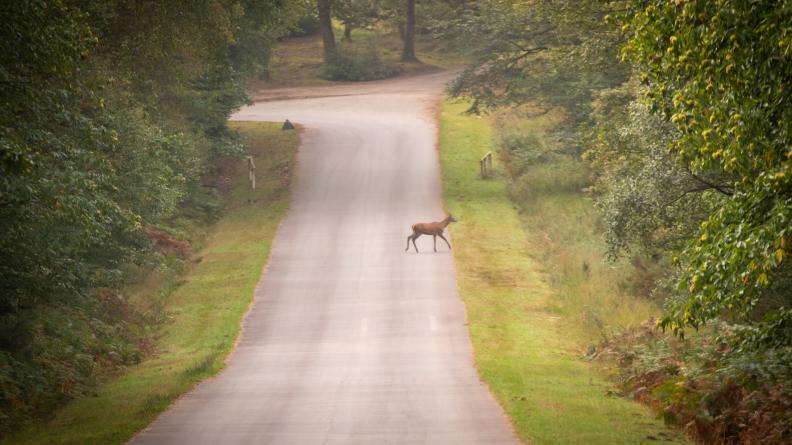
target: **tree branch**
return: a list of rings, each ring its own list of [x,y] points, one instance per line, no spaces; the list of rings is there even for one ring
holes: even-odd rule
[[[708,187],[717,191],[729,197],[733,196],[733,191],[727,189],[731,187],[723,185],[716,184],[701,177],[692,172],[690,168],[686,167],[687,172],[691,175],[692,178],[701,183],[708,186]]]
[[[702,192],[713,188],[708,186],[704,186],[696,188],[686,190],[680,195],[669,202],[663,205],[663,209],[671,206],[686,196],[691,193],[695,193]]]

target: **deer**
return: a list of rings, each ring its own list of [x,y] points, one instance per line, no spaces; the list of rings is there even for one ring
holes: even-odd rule
[[[413,233],[407,237],[407,247],[404,252],[408,252],[411,240],[417,253],[419,253],[415,240],[422,235],[432,235],[434,242],[434,251],[437,252],[436,244],[436,240],[438,236],[445,241],[451,251],[451,246],[447,239],[443,236],[443,232],[449,223],[458,221],[453,216],[449,214],[446,218],[441,221],[426,223],[417,223],[411,226]]]

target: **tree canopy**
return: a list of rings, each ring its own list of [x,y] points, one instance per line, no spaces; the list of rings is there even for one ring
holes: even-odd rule
[[[623,25],[630,38],[623,52],[625,59],[635,61],[653,105],[679,129],[679,136],[672,141],[671,149],[692,172],[702,174],[713,171],[723,179],[710,184],[711,188],[724,196],[723,205],[702,222],[700,231],[682,255],[686,270],[683,286],[689,295],[673,306],[671,314],[663,320],[663,325],[677,330],[687,325],[696,327],[727,312],[744,321],[764,316],[765,338],[783,344],[792,344],[792,302],[789,298],[790,274],[787,245],[792,219],[792,95],[789,82],[792,74],[792,3],[772,1],[736,1],[641,2]]]

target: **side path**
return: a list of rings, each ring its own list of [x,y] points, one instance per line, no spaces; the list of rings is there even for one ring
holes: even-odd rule
[[[364,94],[258,103],[239,112],[233,119],[279,121],[287,118],[306,126],[291,206],[276,237],[266,277],[257,286],[254,306],[244,321],[241,342],[220,376],[200,385],[133,440],[134,444],[356,443],[384,443],[491,444],[516,442],[503,414],[474,369],[462,303],[457,297],[452,256],[445,248],[438,253],[404,254],[403,247],[410,223],[442,217],[438,160],[435,148],[436,134],[431,113],[446,79],[435,75],[395,82],[400,92],[369,90]],[[431,237],[418,240],[423,252],[431,252]]]

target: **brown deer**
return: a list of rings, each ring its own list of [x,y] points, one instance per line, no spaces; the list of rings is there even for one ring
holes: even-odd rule
[[[436,222],[426,223],[417,223],[412,226],[413,233],[407,237],[407,247],[404,252],[409,251],[410,242],[411,240],[417,253],[419,253],[415,240],[422,235],[432,235],[434,242],[434,251],[437,252],[436,245],[436,240],[438,236],[445,241],[450,250],[451,248],[450,244],[447,239],[443,236],[443,232],[449,223],[458,221],[451,215],[448,215],[444,220]]]

